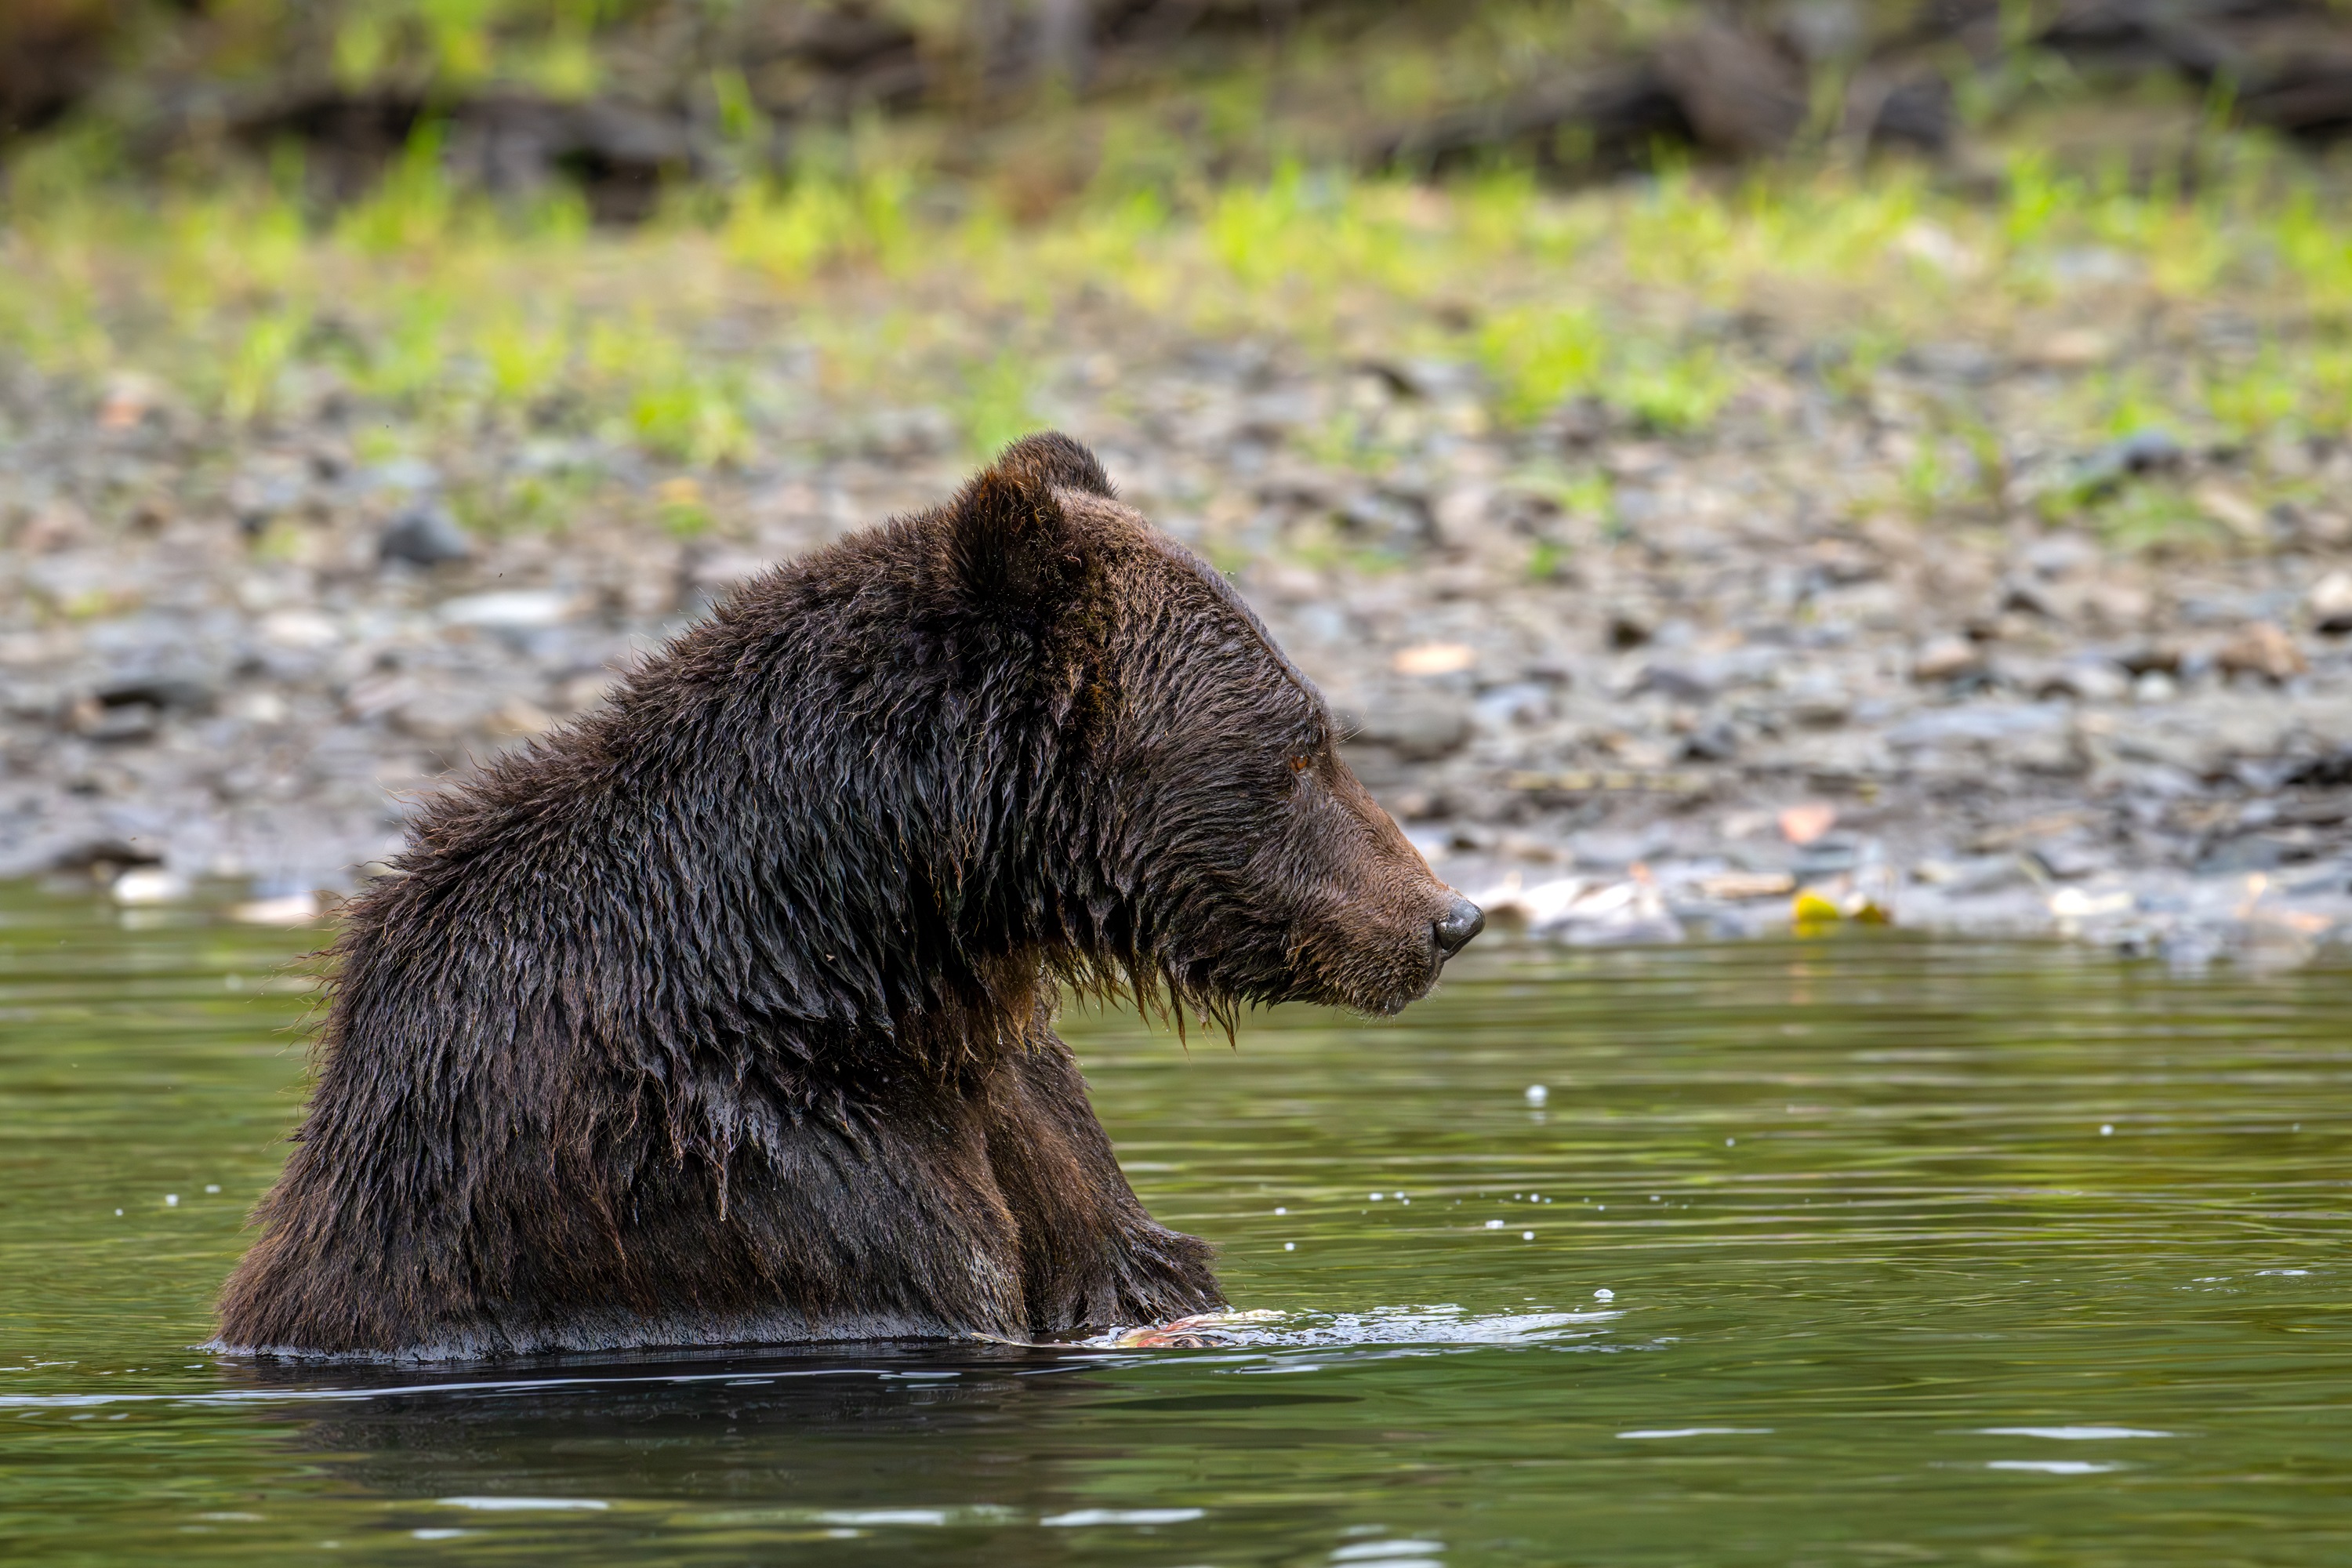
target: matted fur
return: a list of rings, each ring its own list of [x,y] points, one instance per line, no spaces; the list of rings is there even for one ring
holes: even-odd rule
[[[352,905],[316,1053],[314,1093],[283,1176],[256,1211],[261,1235],[221,1294],[219,1345],[236,1350],[431,1358],[635,1346],[941,1335],[1019,1338],[1160,1321],[1223,1304],[1204,1244],[1155,1225],[1127,1185],[1050,1016],[1063,986],[1118,991],[1230,1024],[1237,1007],[1302,998],[1389,1013],[1428,990],[1444,957],[1432,927],[1459,905],[1339,759],[1328,709],[1222,579],[1116,500],[1094,457],[1061,436],[1023,440],[945,507],[860,534],[757,578],[647,663],[609,704],[430,803],[397,871]]]

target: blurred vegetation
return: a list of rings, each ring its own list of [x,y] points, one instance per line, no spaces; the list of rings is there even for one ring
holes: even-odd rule
[[[986,29],[1015,13],[918,0],[854,9],[915,51],[929,109],[886,117],[877,98],[789,99],[774,72],[707,70],[690,92],[722,157],[653,190],[639,223],[601,225],[591,181],[551,177],[500,188],[452,152],[462,128],[434,96],[489,80],[554,95],[604,91],[632,40],[673,38],[647,58],[703,60],[727,29],[814,9],[575,0],[221,0],[181,13],[97,0],[45,0],[8,18],[110,17],[122,79],[293,80],[340,93],[395,84],[423,96],[412,123],[363,184],[320,180],[314,165],[341,155],[289,131],[239,154],[228,140],[156,163],[136,154],[139,116],[91,96],[11,149],[0,226],[0,350],[99,400],[125,386],[204,426],[248,434],[328,417],[373,458],[502,436],[604,443],[676,475],[722,472],[769,448],[837,438],[841,409],[929,414],[976,453],[1084,401],[1119,404],[1119,375],[1076,351],[1171,332],[1262,339],[1339,363],[1467,366],[1478,393],[1443,418],[1535,437],[1588,411],[1672,440],[1705,433],[1738,406],[1769,407],[1788,342],[1831,395],[1871,408],[1878,369],[1927,344],[1969,339],[2048,368],[2038,410],[2052,442],[2089,445],[2150,426],[2218,444],[2352,434],[2352,226],[2336,158],[2234,123],[2226,100],[2166,78],[2099,97],[2044,59],[1960,97],[1966,135],[1940,158],[1815,142],[1741,163],[1659,147],[1635,180],[1564,184],[1544,155],[1502,143],[1444,171],[1346,157],[1307,110],[1332,99],[1414,113],[1556,61],[1660,35],[1686,14],[1674,5],[1300,6],[1275,26],[1254,3],[1147,69],[1105,45],[1085,55],[1087,86],[1024,78],[988,109]],[[1986,408],[1961,396],[1916,407],[1917,449],[1888,506],[1922,516],[1998,502],[2010,463]],[[2120,537],[2165,536],[2197,510],[2088,477],[2038,498],[2045,511],[2091,514]],[[583,480],[552,457],[474,503],[510,527],[558,521]],[[1354,415],[1302,437],[1313,456],[1379,470],[1406,437]],[[690,487],[646,503],[674,531],[708,526],[709,499]],[[1578,508],[1606,510],[1605,479],[1560,468],[1550,480]],[[2189,318],[2226,305],[2233,330],[2200,337]]]

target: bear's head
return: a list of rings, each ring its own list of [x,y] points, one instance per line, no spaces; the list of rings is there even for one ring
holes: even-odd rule
[[[950,646],[988,650],[971,663],[1029,694],[1018,703],[1045,743],[1023,750],[1041,774],[1023,813],[1039,868],[1024,900],[1074,964],[1169,992],[1178,1004],[1228,1016],[1234,1005],[1306,1000],[1389,1015],[1428,992],[1444,963],[1484,927],[1479,909],[1444,885],[1342,760],[1331,710],[1221,574],[1118,501],[1095,457],[1067,437],[1041,434],[1017,443],[931,520],[922,592],[927,616]]]

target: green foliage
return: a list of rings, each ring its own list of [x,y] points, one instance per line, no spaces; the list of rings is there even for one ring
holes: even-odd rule
[[[967,449],[973,457],[985,459],[1042,426],[1033,405],[1038,378],[1034,367],[1015,352],[1006,348],[989,360],[968,367],[955,410]]]
[[[2229,543],[2229,534],[2175,486],[2163,484],[2129,486],[2090,511],[2096,531],[2117,550],[2163,552],[2188,549],[2220,549]]]
[[[893,270],[908,259],[914,235],[908,206],[912,183],[906,171],[892,169],[844,176],[809,168],[783,185],[754,181],[736,193],[719,234],[730,258],[761,271],[780,283],[796,284],[837,262],[865,260]]]
[[[1731,378],[1712,349],[1678,350],[1654,341],[1608,333],[1598,312],[1586,306],[1529,307],[1498,312],[1486,321],[1477,336],[1477,353],[1493,392],[1495,413],[1506,425],[1527,426],[1578,396],[1594,396],[1661,434],[1681,434],[1701,428],[1713,419],[1731,392]]]
[[[16,162],[0,220],[0,353],[85,382],[127,369],[166,381],[187,408],[230,424],[268,420],[288,390],[339,381],[365,411],[355,430],[419,453],[493,423],[545,425],[627,444],[660,462],[700,468],[737,462],[788,429],[794,397],[909,402],[908,387],[955,386],[945,401],[968,449],[988,454],[1039,423],[1039,351],[1065,312],[1106,307],[1163,330],[1254,339],[1337,363],[1468,359],[1486,380],[1483,410],[1435,397],[1351,405],[1299,438],[1318,461],[1382,474],[1455,422],[1531,429],[1578,398],[1669,437],[1706,428],[1761,354],[1803,350],[1826,387],[1926,434],[1896,500],[1920,512],[2003,502],[2010,480],[1998,440],[1958,393],[1943,401],[1885,367],[1921,342],[1969,339],[2025,357],[2059,326],[2087,320],[2132,350],[2113,367],[2067,361],[2032,388],[2059,443],[2083,447],[2147,426],[2236,442],[2352,432],[2352,211],[2269,156],[2231,154],[2193,195],[2021,155],[1990,200],[1956,195],[1906,167],[1774,171],[1731,180],[1683,170],[1652,183],[1559,193],[1507,166],[1439,184],[1278,163],[1269,175],[1216,184],[1141,116],[1114,124],[1081,199],[1040,217],[982,181],[946,190],[938,165],[866,130],[808,142],[786,176],[754,174],[636,231],[593,230],[576,192],[495,207],[450,185],[436,128],[422,127],[373,193],[333,216],[305,211],[300,160],[284,154],[267,176],[129,192],[102,138],[53,138]],[[561,7],[396,3],[382,9],[401,49],[425,48],[436,26],[459,65],[468,28],[506,50]],[[2191,300],[2250,317],[2269,347],[2250,356],[2193,347]],[[2116,528],[2153,537],[2172,526],[2159,500],[2104,492],[2045,497],[2060,511],[2116,510]],[[709,83],[720,129],[748,148],[765,136],[745,83],[723,73]],[[569,502],[509,488],[492,499],[526,520]],[[1595,476],[1570,509],[1608,526],[1606,482]],[[1753,320],[1768,333],[1755,351],[1723,326]]]
[[[708,531],[714,522],[699,483],[689,477],[681,476],[664,481],[656,490],[656,516],[665,531],[679,538],[693,538]]]
[[[1610,358],[1610,346],[1594,310],[1582,306],[1528,307],[1501,310],[1488,317],[1478,331],[1476,346],[1479,361],[1492,388],[1496,413],[1507,424],[1525,426],[1549,414],[1570,397],[1597,391]]]
[[[427,285],[396,292],[386,302],[390,307],[353,359],[350,373],[355,387],[363,394],[396,406],[410,406],[445,378],[449,361],[446,341],[454,301],[446,290]]]
[[[282,374],[289,366],[310,322],[308,311],[297,306],[264,314],[247,322],[230,357],[221,393],[221,408],[229,419],[241,424],[266,411]]]
[[[337,238],[359,250],[379,254],[428,250],[446,240],[457,216],[458,197],[444,173],[442,153],[445,132],[439,124],[428,121],[419,125],[398,157],[369,195],[347,209],[336,223]]]
[[[1661,434],[1675,435],[1694,432],[1711,423],[1732,391],[1732,383],[1716,353],[1705,348],[1679,353],[1653,347],[1631,355],[1624,370],[1610,381],[1606,400],[1628,412],[1645,427]]]
[[[2239,441],[2257,439],[2294,422],[2305,408],[2305,390],[2275,345],[2267,345],[2252,363],[2232,369],[2208,369],[2201,388],[2205,409],[2215,426],[2229,437]]]

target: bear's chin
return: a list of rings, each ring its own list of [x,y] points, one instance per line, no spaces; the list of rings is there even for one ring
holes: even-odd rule
[[[1398,973],[1320,978],[1301,989],[1299,999],[1371,1017],[1393,1016],[1431,992],[1443,973],[1443,960],[1400,964]]]

